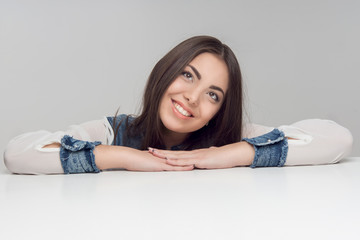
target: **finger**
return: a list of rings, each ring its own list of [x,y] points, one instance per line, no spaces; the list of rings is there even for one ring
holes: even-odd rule
[[[156,157],[157,161],[161,161],[159,162],[166,164],[166,159]]]
[[[159,157],[160,157],[164,158],[166,153],[172,152],[170,151],[156,149],[149,147],[148,148],[149,153],[150,153]]]
[[[151,151],[150,152],[152,155],[162,159],[167,159],[167,157],[163,154],[159,152]]]
[[[165,167],[165,171],[189,171],[194,169],[194,165],[182,166],[174,166],[166,164]]]
[[[153,155],[154,154],[148,153],[146,154],[149,154],[149,158],[156,159],[154,160],[158,161],[162,163],[166,163],[166,159],[165,158],[161,158]]]
[[[165,150],[159,149],[148,147],[149,152],[155,152],[160,153],[165,155],[167,154],[180,155],[192,153],[193,151],[177,150]]]
[[[194,159],[167,159],[166,162],[167,163],[171,165],[178,166],[195,165],[197,161]]]
[[[195,157],[195,153],[191,151],[172,151],[164,150],[150,149],[149,147],[149,152],[155,156],[166,159],[184,159],[193,158]]]

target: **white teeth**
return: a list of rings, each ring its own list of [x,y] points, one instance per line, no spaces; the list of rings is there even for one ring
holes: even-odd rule
[[[184,109],[178,104],[175,102],[173,102],[174,105],[177,110],[183,115],[187,117],[189,117],[192,115]]]

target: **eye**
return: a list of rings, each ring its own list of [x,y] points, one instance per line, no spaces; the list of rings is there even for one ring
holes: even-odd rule
[[[183,71],[185,72],[182,72],[182,74],[187,80],[192,81],[193,81],[193,77],[191,73],[187,71]]]
[[[208,93],[209,95],[214,101],[219,102],[219,98],[217,94],[213,92],[210,92]]]

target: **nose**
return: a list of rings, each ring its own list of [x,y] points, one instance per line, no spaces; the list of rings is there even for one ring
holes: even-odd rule
[[[188,103],[192,105],[197,106],[200,98],[200,91],[196,88],[192,88],[194,89],[189,90],[184,93],[184,97],[188,102]]]

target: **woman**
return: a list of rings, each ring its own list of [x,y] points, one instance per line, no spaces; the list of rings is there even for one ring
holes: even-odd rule
[[[36,174],[97,172],[108,169],[122,169],[138,171],[183,171],[198,168],[227,168],[239,166],[264,167],[292,165],[318,164],[335,163],[350,153],[352,146],[352,135],[348,130],[332,121],[315,119],[301,121],[288,126],[282,126],[276,129],[253,124],[243,125],[243,105],[242,80],[239,65],[231,49],[215,38],[207,36],[197,36],[184,41],[169,52],[156,64],[149,77],[144,95],[142,113],[137,117],[122,115],[89,122],[70,127],[67,131],[52,132],[42,131],[23,134],[13,139],[6,148],[4,158],[7,168],[13,173]]]

